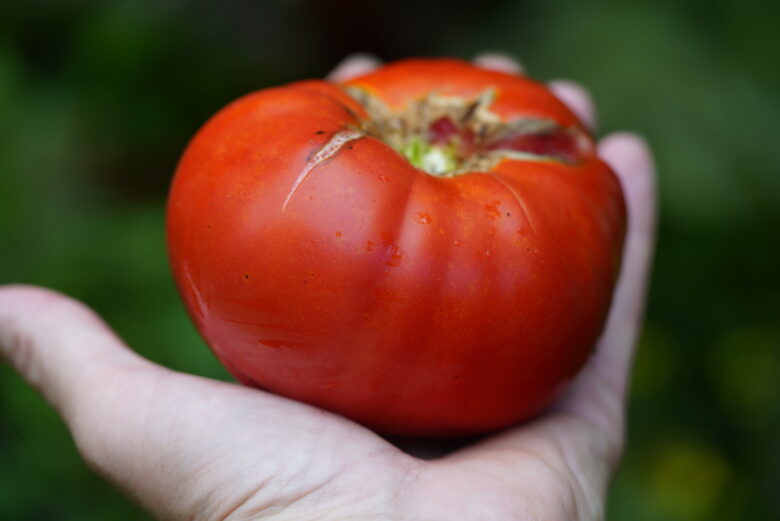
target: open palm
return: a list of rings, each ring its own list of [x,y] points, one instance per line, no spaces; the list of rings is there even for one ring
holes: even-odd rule
[[[160,519],[211,521],[268,519],[463,520],[591,520],[603,518],[607,486],[622,449],[626,384],[641,317],[653,241],[654,195],[652,160],[641,139],[628,134],[615,134],[602,141],[599,153],[616,169],[626,192],[629,210],[629,232],[621,275],[607,327],[594,355],[567,392],[554,407],[538,419],[455,449],[388,441],[342,417],[262,391],[170,371],[141,358],[123,344],[93,312],[74,300],[44,289],[19,286],[0,287],[0,353],[55,406],[71,430],[81,454],[92,467]],[[588,95],[574,83],[558,82],[551,86],[585,121],[592,122],[594,115]],[[366,58],[352,58],[332,73],[338,79],[364,72],[376,64]],[[497,55],[479,57],[480,65],[519,73],[519,65]]]

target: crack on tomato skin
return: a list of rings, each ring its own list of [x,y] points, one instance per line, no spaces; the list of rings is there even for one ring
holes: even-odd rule
[[[525,219],[534,235],[538,235],[538,233],[524,200],[516,190],[505,180],[493,171],[488,174],[495,179],[500,184],[511,194],[518,205]],[[507,212],[507,216],[509,216],[510,212]]]
[[[365,137],[366,133],[360,130],[348,129],[337,132],[333,135],[329,141],[313,154],[308,157],[305,165],[293,183],[289,192],[282,205],[282,212],[286,211],[289,202],[313,169],[323,162],[331,158],[343,148],[349,142]]]

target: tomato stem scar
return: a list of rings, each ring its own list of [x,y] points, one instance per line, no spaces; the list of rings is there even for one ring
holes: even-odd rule
[[[414,166],[436,177],[451,177],[472,172],[491,172],[502,160],[557,161],[575,164],[592,150],[592,143],[583,129],[576,126],[563,127],[554,120],[530,116],[505,121],[491,109],[497,95],[495,88],[487,88],[475,97],[444,96],[434,92],[410,101],[401,109],[392,109],[377,95],[355,86],[347,86],[344,91],[365,108],[368,117],[362,121],[362,127],[366,134],[378,138],[402,154]]]

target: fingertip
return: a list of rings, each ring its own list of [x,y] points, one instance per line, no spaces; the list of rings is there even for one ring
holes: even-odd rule
[[[3,301],[17,298],[20,296],[29,295],[35,298],[39,298],[45,295],[61,295],[53,290],[51,290],[46,288],[23,284],[13,283],[11,284],[4,284],[0,285],[0,303],[5,303]]]
[[[102,379],[102,375],[115,372],[120,368],[153,367],[151,363],[129,350],[97,314],[83,303],[59,292],[41,287],[21,285],[0,286],[0,356],[7,359],[28,383],[43,394],[67,420],[81,397],[94,391],[94,382]]]
[[[656,209],[655,165],[651,151],[645,139],[637,134],[629,132],[616,132],[605,137],[598,145],[598,152],[602,159],[612,167],[621,182],[631,215],[631,227],[647,231],[653,228]]]
[[[346,57],[334,67],[334,68],[326,77],[329,81],[340,82],[346,81],[358,76],[365,74],[372,71],[381,65],[382,61],[375,55],[368,53],[355,53]]]
[[[610,134],[600,141],[598,148],[599,155],[622,175],[635,171],[650,172],[654,171],[654,163],[650,149],[645,139],[636,133],[622,131]]]
[[[486,52],[476,56],[473,61],[476,65],[484,69],[518,75],[522,75],[525,71],[521,63],[509,54],[498,52]]]
[[[549,87],[556,96],[573,111],[584,124],[591,129],[595,129],[597,119],[595,105],[591,96],[587,90],[581,85],[575,82],[567,80],[555,80],[549,83]]]
[[[18,323],[30,318],[39,319],[45,313],[46,309],[53,307],[72,306],[82,305],[68,296],[54,290],[38,286],[22,284],[6,284],[0,286],[0,349],[3,345],[4,333],[8,328],[1,327],[11,325],[15,327]]]

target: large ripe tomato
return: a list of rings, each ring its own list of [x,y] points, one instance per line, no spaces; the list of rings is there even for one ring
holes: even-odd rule
[[[612,171],[595,154],[593,140],[574,115],[542,85],[523,77],[484,70],[459,60],[415,60],[397,62],[342,85],[314,80],[256,92],[235,101],[212,118],[191,141],[177,169],[168,207],[168,242],[175,279],[194,322],[219,359],[240,381],[340,413],[380,431],[413,435],[450,435],[481,432],[513,424],[542,410],[585,362],[604,323],[618,269],[626,218],[621,188]]]

